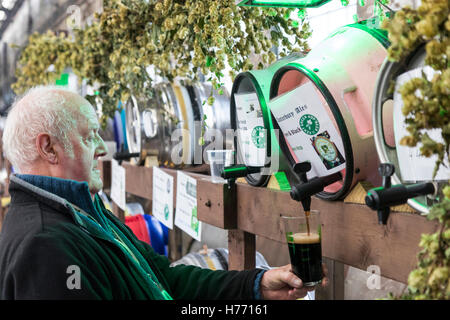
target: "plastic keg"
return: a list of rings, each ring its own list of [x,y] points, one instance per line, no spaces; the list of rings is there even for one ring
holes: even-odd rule
[[[373,103],[373,119],[374,135],[377,153],[381,163],[389,162],[395,165],[395,172],[392,177],[392,184],[409,184],[426,181],[432,181],[432,174],[435,164],[436,158],[426,158],[419,155],[418,147],[412,148],[400,146],[398,142],[402,137],[405,130],[400,128],[405,125],[403,119],[398,119],[400,113],[395,113],[394,109],[394,105],[400,103],[401,97],[399,93],[395,94],[389,90],[392,82],[396,83],[396,91],[401,85],[401,78],[405,78],[421,77],[422,70],[426,70],[424,61],[426,53],[423,45],[401,62],[391,62],[386,59],[381,68],[376,84]],[[413,208],[423,213],[428,213],[430,207],[438,201],[436,197],[432,196],[422,196],[408,200],[408,204]],[[438,194],[441,194],[443,188],[450,178],[450,172],[448,168],[441,167],[435,181],[438,186]],[[398,107],[401,112],[401,103]],[[439,132],[433,132],[439,134]]]
[[[230,113],[231,126],[235,133],[233,142],[236,153],[236,159],[234,163],[257,167],[264,167],[269,168],[273,161],[278,163],[271,171],[275,171],[286,169],[289,167],[283,155],[280,151],[277,139],[273,130],[272,121],[268,107],[270,88],[272,78],[276,71],[290,62],[294,61],[303,56],[301,53],[294,53],[284,58],[280,59],[265,69],[248,71],[238,74],[233,83],[231,96]],[[245,178],[250,185],[257,186],[265,186],[269,180],[272,172],[248,174]]]
[[[280,68],[275,74],[271,83],[269,108],[270,107],[275,128],[281,129],[280,123],[291,116],[297,126],[290,132],[279,133],[280,147],[291,165],[305,161],[310,161],[314,170],[308,173],[308,178],[327,175],[338,171],[342,173],[343,179],[328,186],[316,196],[328,200],[335,200],[344,197],[358,181],[367,180],[378,186],[381,180],[377,173],[378,163],[373,135],[372,118],[372,99],[378,72],[387,54],[388,41],[385,32],[368,27],[364,22],[340,27],[311,50],[306,57],[300,58]],[[282,104],[283,99],[295,99],[295,105]],[[293,145],[305,137],[310,139],[300,145]],[[283,109],[292,111],[280,117]],[[319,113],[322,117],[320,121],[316,117]],[[321,126],[320,122],[328,124]]]

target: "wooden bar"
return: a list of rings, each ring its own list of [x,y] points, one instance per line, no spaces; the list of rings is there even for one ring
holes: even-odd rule
[[[152,186],[153,182],[153,169],[141,166],[136,166],[131,164],[127,162],[122,162],[122,165],[125,169],[125,188],[127,192],[140,197],[147,199],[152,199],[152,194],[153,190]]]
[[[112,211],[117,218],[119,218],[120,221],[124,223],[125,221],[125,214],[124,210],[122,210],[113,200],[112,205]]]
[[[364,205],[345,203],[341,201],[326,201],[313,197],[311,208],[321,211],[322,237],[322,249],[324,257],[348,265],[364,270],[371,265],[379,266],[382,276],[405,283],[410,272],[417,265],[417,254],[421,249],[418,245],[422,234],[436,232],[439,227],[438,222],[427,220],[424,216],[410,213],[392,212],[387,226],[379,225],[376,213]],[[285,243],[285,239],[280,217],[282,215],[293,216],[303,214],[301,204],[292,200],[288,192],[256,187],[240,183],[236,183],[236,193],[225,184],[214,184],[209,176],[183,171],[197,179],[198,220],[229,230],[230,266],[236,269],[247,269],[254,266],[255,254],[255,235]],[[126,168],[126,191],[147,199],[152,199],[152,168],[138,167],[125,162],[121,164]],[[176,170],[162,169],[174,177],[174,195],[176,194]],[[333,296],[340,296],[341,292],[335,292]]]
[[[422,233],[435,233],[440,225],[434,221],[429,221],[424,217],[416,214],[395,212],[390,215],[387,226],[378,225],[376,212],[363,205],[355,204],[348,204],[341,201],[325,201],[313,197],[311,208],[321,211],[322,235],[322,251],[324,256],[358,268],[364,270],[371,265],[376,265],[380,267],[382,276],[405,283],[410,272],[417,265],[417,255],[420,250],[419,244]],[[281,242],[285,242],[280,216],[285,214],[290,216],[304,214],[300,204],[292,200],[288,192],[276,191],[262,188],[258,189],[244,184],[238,184],[237,188],[238,198],[238,229]]]
[[[237,225],[236,194],[236,185],[229,186],[227,183],[213,183],[210,176],[206,176],[197,179],[197,212],[199,220],[223,229],[236,229]]]

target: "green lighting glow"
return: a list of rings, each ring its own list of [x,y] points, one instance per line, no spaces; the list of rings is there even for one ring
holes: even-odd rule
[[[318,7],[330,1],[331,0],[243,0],[237,5],[244,6],[257,6],[280,7],[284,7],[305,8],[311,8]]]
[[[60,78],[55,81],[55,84],[59,86],[67,86],[68,84],[69,74],[65,73],[63,73]]]

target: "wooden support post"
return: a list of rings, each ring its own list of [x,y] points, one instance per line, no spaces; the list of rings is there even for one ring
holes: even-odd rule
[[[344,283],[345,279],[344,270],[344,264],[338,261],[333,260],[323,257],[323,263],[327,266],[329,283],[325,288],[317,286],[316,292],[316,300],[344,300]]]
[[[236,189],[236,185],[231,183],[231,185],[219,183],[213,183],[210,177],[197,178],[197,205],[198,207],[197,212],[199,220],[214,226],[224,229],[237,229]]]
[[[103,182],[103,189],[108,190],[111,188],[111,161],[109,160],[99,160],[99,165],[100,175]]]
[[[228,239],[229,261],[229,270],[246,270],[255,268],[256,250],[256,240],[255,235],[241,230],[234,229],[228,231]]]
[[[172,262],[176,261],[182,258],[182,230],[175,226],[174,226],[172,230],[169,230],[169,239],[168,244],[169,250],[168,251],[169,260]]]
[[[122,210],[113,200],[112,202],[112,210],[115,216],[118,217],[121,222],[125,223],[125,214],[124,210]]]

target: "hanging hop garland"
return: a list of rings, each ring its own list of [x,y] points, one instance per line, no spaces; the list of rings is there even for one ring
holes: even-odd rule
[[[213,89],[222,92],[224,73],[227,65],[231,67],[230,75],[233,79],[238,72],[265,67],[275,61],[276,57],[270,48],[281,47],[280,56],[285,55],[293,51],[308,51],[306,40],[310,35],[309,24],[303,20],[291,19],[294,8],[261,8],[236,6],[234,0],[213,1],[173,0],[154,1],[126,0],[105,0],[103,4],[103,12],[95,15],[95,21],[90,25],[76,30],[71,37],[63,34],[57,35],[50,32],[30,36],[28,44],[21,54],[16,71],[17,80],[12,89],[19,95],[32,86],[51,83],[67,68],[71,68],[76,75],[95,88],[97,95],[87,96],[88,100],[101,105],[103,114],[101,121],[104,125],[108,117],[113,118],[118,101],[125,101],[133,94],[151,98],[153,81],[146,67],[153,67],[156,75],[168,80],[181,79],[187,82],[199,80],[201,75],[211,82]],[[261,62],[255,66],[250,62],[250,55],[259,55]],[[212,91],[207,103],[212,105],[214,101]],[[299,10],[299,16],[304,16],[304,10]]]
[[[421,78],[415,78],[405,83],[400,89],[404,105],[402,112],[406,117],[407,130],[411,134],[401,139],[401,144],[411,146],[422,144],[420,150],[422,155],[428,157],[435,154],[438,158],[434,171],[434,177],[439,168],[444,165],[444,159],[449,156],[450,131],[450,71],[449,67],[450,47],[450,6],[448,0],[422,0],[421,5],[416,10],[406,7],[395,13],[394,18],[384,20],[383,25],[388,31],[391,45],[388,51],[388,58],[392,61],[402,61],[421,45],[425,45],[426,54],[425,63],[436,71],[431,80],[424,73]],[[429,220],[437,219],[440,223],[441,229],[433,235],[423,234],[419,245],[424,249],[418,255],[419,261],[417,268],[411,272],[408,278],[408,292],[399,298],[408,299],[450,299],[450,185],[444,187],[443,197],[440,202],[432,207],[428,216]],[[438,129],[442,130],[443,142],[437,142],[430,138],[425,130]]]

